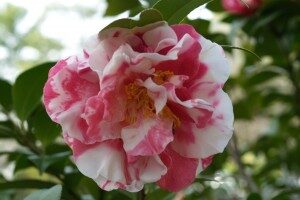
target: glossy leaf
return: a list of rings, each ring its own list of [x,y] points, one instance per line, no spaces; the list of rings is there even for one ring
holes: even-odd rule
[[[24,200],[59,200],[61,199],[62,187],[61,185],[56,185],[49,189],[41,190],[35,192],[26,197]]]
[[[30,179],[24,179],[22,180],[9,181],[2,183],[0,183],[0,190],[17,189],[37,189],[48,188],[54,185],[54,183],[50,182],[43,181]]]
[[[67,159],[70,155],[70,152],[60,152],[62,153],[58,153],[51,155],[43,155],[39,156],[35,155],[30,156],[29,159],[30,160],[34,163],[36,164],[36,165],[40,170],[40,171],[44,172],[48,167],[57,162],[62,162]]]
[[[211,2],[207,4],[206,8],[207,8],[212,11],[216,12],[220,12],[224,11],[224,9],[221,3],[221,0],[215,0],[211,1]]]
[[[46,146],[52,143],[60,134],[61,130],[58,124],[54,123],[49,117],[44,108],[42,106],[40,107],[39,107],[30,120],[32,127],[32,131],[36,138],[45,146]]]
[[[11,121],[0,121],[0,137],[1,139],[8,138],[14,138],[15,136],[15,132],[13,124],[12,125]]]
[[[16,112],[18,116],[21,120],[25,120],[39,104],[41,100],[42,94],[42,90],[47,79],[48,71],[55,63],[49,62],[37,66],[30,69],[21,74],[17,79],[13,87],[13,105]]]
[[[106,10],[105,13],[106,16],[111,16],[119,14],[123,12],[137,7],[141,5],[139,1],[137,0],[128,0],[124,1],[116,0],[107,0],[107,3],[108,5]]]
[[[200,6],[210,2],[209,0],[175,0],[177,1],[171,0],[159,0],[153,7],[161,12],[164,19],[166,21],[170,24],[176,24],[182,22],[185,17],[192,11]]]
[[[0,105],[7,111],[11,110],[12,106],[12,85],[6,81],[1,79],[0,80]]]
[[[139,27],[144,26],[148,24],[158,22],[163,20],[162,16],[158,10],[154,9],[147,9],[140,13],[139,19],[137,20],[126,18],[120,19],[113,22],[104,28],[103,30],[110,28],[116,27],[125,28],[131,29],[135,27]]]

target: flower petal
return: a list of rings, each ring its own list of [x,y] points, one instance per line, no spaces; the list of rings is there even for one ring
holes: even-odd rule
[[[148,31],[143,34],[143,39],[147,46],[154,52],[158,52],[163,49],[170,46],[175,46],[177,42],[177,37],[175,33],[172,28],[167,25],[163,25],[165,26],[160,26],[154,29]]]
[[[174,140],[172,143],[172,148],[183,156],[194,158],[205,158],[215,154],[223,151],[226,146],[232,135],[233,129],[233,115],[232,104],[227,94],[221,90],[218,94],[218,100],[214,102],[215,109],[212,116],[210,120],[205,127],[201,128],[197,127],[196,124],[192,123],[183,124],[181,127],[175,130],[175,135]],[[189,139],[183,139],[185,138],[191,138]]]
[[[202,49],[200,53],[200,62],[207,66],[208,70],[208,71],[204,77],[203,77],[202,81],[212,81],[217,83],[224,84],[228,78],[230,74],[230,69],[228,61],[225,56],[225,54],[221,46],[208,40],[201,36],[199,41],[201,45]]]
[[[124,148],[128,155],[133,156],[141,156],[156,155],[162,152],[165,148],[173,139],[172,126],[172,122],[168,120],[164,121],[158,118],[148,118],[139,120],[134,124],[126,127],[122,129],[121,135],[124,143]]]
[[[84,61],[80,60],[76,57],[71,57],[65,60],[59,61],[55,67],[50,70],[49,74],[49,78],[44,87],[44,93],[43,98],[46,110],[52,120],[62,125],[63,130],[74,136],[76,138],[82,140],[83,138],[82,133],[86,129],[84,122],[80,116],[83,111],[85,103],[89,98],[97,94],[99,90],[99,84],[92,81],[87,80],[78,74],[78,69]]]
[[[188,158],[181,156],[170,147],[169,147],[161,154],[161,158],[163,162],[167,165],[168,169],[168,170],[167,174],[162,177],[157,183],[159,186],[169,191],[176,192],[188,186],[192,183],[196,176],[196,171],[199,163],[198,159]]]
[[[155,109],[157,114],[163,109],[166,104],[167,100],[167,95],[165,87],[156,84],[153,81],[150,77],[143,82],[140,79],[139,84],[139,85],[144,86],[146,89],[147,87],[147,92],[149,96],[154,102]]]

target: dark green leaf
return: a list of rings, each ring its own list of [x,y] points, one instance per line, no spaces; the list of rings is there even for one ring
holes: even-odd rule
[[[148,194],[147,193],[146,200],[169,200],[174,199],[175,194],[161,189],[157,189],[152,192]]]
[[[14,127],[12,123],[9,121],[1,121],[0,124],[0,137],[1,139],[6,138],[11,138],[15,137]]]
[[[298,198],[294,198],[297,199],[300,197],[300,188],[294,188],[292,189],[288,189],[281,192],[279,194],[272,198],[272,200],[279,200],[286,199],[291,199],[286,197],[288,197],[292,195],[295,195],[296,194]]]
[[[138,20],[135,20],[127,18],[120,19],[113,22],[104,28],[102,31],[109,28],[115,27],[126,28],[131,29],[135,27],[141,27],[151,23],[160,22],[158,21],[163,21],[162,14],[161,16],[160,12],[155,9],[149,9],[142,11]]]
[[[183,23],[186,23],[192,25],[195,29],[196,31],[202,35],[206,35],[206,37],[209,33],[208,30],[209,32],[210,21],[202,19],[197,19],[193,20],[185,19]]]
[[[141,5],[139,1],[137,0],[125,0],[127,1],[119,0],[107,0],[108,6],[105,13],[106,16],[110,16],[117,15],[125,11],[130,10],[134,8],[139,7]]]
[[[164,20],[168,22],[170,24],[177,24],[183,21],[184,18],[192,11],[200,6],[205,4],[211,1],[207,0],[175,0],[177,1],[171,0],[160,0],[152,7],[160,11],[162,15]]]
[[[25,169],[29,167],[34,166],[34,164],[28,160],[28,155],[20,154],[17,158],[16,160],[15,158],[15,164],[14,173],[15,173],[20,170]]]
[[[61,199],[62,187],[61,185],[56,185],[49,189],[41,190],[35,192],[26,197],[25,200],[59,200]]]
[[[224,9],[221,3],[221,0],[214,0],[210,2],[209,2],[206,7],[207,8],[212,11],[216,12],[220,12],[224,11]]]
[[[22,179],[24,180],[19,180],[11,181],[0,183],[0,190],[15,189],[37,189],[48,188],[54,185],[55,185],[55,183],[43,181],[30,179]]]
[[[49,70],[55,63],[49,62],[37,66],[30,69],[21,74],[17,79],[13,87],[13,105],[16,112],[18,116],[21,120],[25,120],[36,107],[40,103],[42,95],[42,90],[47,79],[47,75]]]
[[[60,152],[62,153],[58,153],[51,155],[43,155],[39,156],[35,155],[30,156],[29,159],[30,160],[37,165],[38,168],[43,172],[50,166],[55,163],[60,161],[67,160],[69,158],[70,154],[70,152]]]
[[[10,111],[12,107],[12,88],[11,84],[4,80],[0,79],[0,104],[6,111]]]
[[[260,194],[256,193],[251,193],[247,198],[247,200],[262,200],[262,198]]]
[[[114,190],[108,193],[105,193],[105,198],[103,199],[108,200],[113,200],[117,199],[124,200],[131,200],[135,198],[132,198],[132,194],[135,195],[132,193],[130,193],[126,191],[118,190]]]
[[[37,110],[30,121],[32,123],[31,125],[33,130],[32,131],[36,138],[40,141],[41,141],[44,146],[46,146],[52,143],[60,133],[61,131],[59,125],[58,125],[51,120],[43,107],[41,107],[37,109]]]

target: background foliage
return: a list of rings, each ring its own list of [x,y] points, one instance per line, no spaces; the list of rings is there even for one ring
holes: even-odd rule
[[[42,88],[47,78],[48,69],[55,63],[47,62],[33,67],[18,76],[13,84],[0,78],[0,143],[12,143],[14,148],[10,151],[1,148],[0,155],[2,159],[1,168],[12,166],[13,176],[8,179],[2,169],[0,176],[0,198],[10,200],[24,199],[28,200],[39,199],[80,199],[85,200],[110,199],[160,199],[165,200],[174,199],[243,199],[254,200],[264,199],[279,200],[300,199],[300,144],[300,2],[296,0],[265,0],[261,8],[251,16],[234,16],[224,12],[219,0],[215,0],[206,5],[214,13],[211,20],[199,19],[190,19],[186,17],[191,11],[208,2],[204,0],[161,0],[158,4],[156,0],[107,0],[108,6],[104,15],[113,16],[128,11],[130,16],[134,16],[141,11],[153,7],[158,10],[145,11],[136,21],[127,19],[115,22],[109,26],[129,26],[140,25],[163,19],[172,24],[181,22],[191,24],[205,37],[223,45],[233,65],[232,75],[225,88],[233,100],[235,117],[235,135],[224,153],[216,156],[212,165],[196,179],[195,183],[185,190],[175,194],[159,189],[153,184],[146,185],[143,193],[129,193],[121,190],[108,192],[102,190],[91,180],[81,175],[72,162],[70,149],[63,143],[60,134],[60,128],[49,119],[41,103]],[[20,64],[29,66],[30,63],[17,56],[19,51],[28,45],[38,50],[40,55],[35,61],[46,61],[48,51],[61,48],[61,44],[57,41],[44,37],[37,29],[38,23],[28,33],[19,34],[15,28],[18,20],[24,16],[22,8],[7,6],[0,14],[0,47],[9,49],[9,57],[1,62],[13,67]],[[261,59],[248,52],[234,49],[230,46],[237,46],[255,52]],[[14,38],[12,42],[6,38]]]

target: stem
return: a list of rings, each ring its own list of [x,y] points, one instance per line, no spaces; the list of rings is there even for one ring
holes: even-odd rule
[[[238,148],[238,144],[237,139],[235,133],[234,133],[230,144],[229,146],[229,150],[231,153],[234,161],[237,165],[239,170],[239,172],[241,176],[245,181],[247,183],[247,187],[248,189],[251,193],[256,192],[256,193],[258,192],[258,188],[251,176],[246,172],[245,167],[241,159],[241,154]]]

